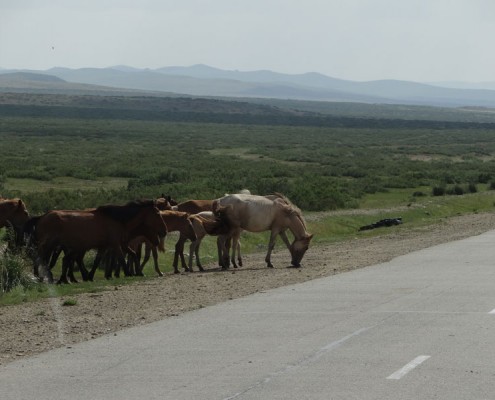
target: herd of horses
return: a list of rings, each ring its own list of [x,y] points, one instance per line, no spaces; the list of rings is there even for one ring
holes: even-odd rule
[[[162,195],[157,199],[136,200],[123,205],[107,205],[81,210],[52,210],[40,216],[30,216],[22,199],[10,199],[0,198],[0,228],[7,227],[12,234],[10,246],[17,247],[25,246],[33,262],[33,273],[38,279],[53,282],[52,269],[63,252],[62,271],[58,283],[78,282],[73,274],[76,263],[84,281],[93,280],[96,271],[100,265],[104,266],[106,279],[119,275],[121,268],[126,276],[142,275],[143,268],[152,254],[155,272],[162,277],[158,264],[158,251],[164,251],[164,240],[168,232],[179,232],[179,237],[176,243],[173,264],[174,272],[179,273],[179,259],[184,270],[192,272],[194,259],[199,270],[204,270],[199,257],[200,241],[207,235],[217,236],[218,264],[224,269],[242,265],[239,237],[242,231],[256,232],[271,231],[266,258],[267,267],[272,267],[271,256],[277,236],[281,237],[291,255],[291,265],[298,268],[313,236],[308,233],[301,211],[280,193],[264,196],[253,195],[246,191],[236,194],[228,194],[215,200],[189,200],[178,204],[169,196]],[[96,255],[89,271],[84,264],[84,256],[90,250],[96,250]],[[187,240],[191,241],[188,263],[184,255],[184,247]],[[294,238],[291,244],[286,231],[290,230]],[[140,259],[144,248],[144,260]]]

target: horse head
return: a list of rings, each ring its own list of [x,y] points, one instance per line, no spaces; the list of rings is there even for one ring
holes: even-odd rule
[[[21,199],[13,199],[9,200],[5,199],[0,200],[3,204],[4,211],[3,213],[6,220],[10,221],[10,223],[16,226],[23,226],[29,219],[29,214],[26,207],[24,203]]]
[[[162,197],[155,200],[155,204],[158,209],[162,211],[169,210],[173,209],[172,208],[172,206],[170,202],[167,198],[163,197]]]
[[[154,207],[145,207],[141,212],[139,218],[140,219],[139,226],[142,235],[146,237],[154,246],[159,246],[162,239],[164,239],[168,231],[165,223],[162,217],[158,208]]]
[[[309,235],[306,235],[299,239],[295,239],[289,248],[292,258],[291,264],[296,267],[300,267],[300,263],[305,253],[309,247],[310,242],[313,237],[313,233]]]

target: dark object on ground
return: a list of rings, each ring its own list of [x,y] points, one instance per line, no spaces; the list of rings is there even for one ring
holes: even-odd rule
[[[403,223],[401,216],[397,218],[391,218],[383,219],[379,221],[372,224],[363,226],[359,228],[359,231],[375,229],[375,228],[384,227],[388,227],[401,224]]]

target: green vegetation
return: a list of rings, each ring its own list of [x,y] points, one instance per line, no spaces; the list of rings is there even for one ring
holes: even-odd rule
[[[73,306],[77,305],[77,299],[71,298],[70,298],[63,301],[62,306]]]
[[[304,210],[326,210],[357,207],[361,198],[366,194],[398,188],[414,188],[422,186],[485,184],[494,180],[495,129],[400,129],[339,128],[188,123],[109,120],[84,120],[27,117],[23,118],[3,118],[0,123],[1,146],[0,151],[0,188],[4,196],[23,196],[32,212],[39,213],[54,208],[89,207],[107,202],[120,202],[138,197],[153,196],[165,192],[180,200],[192,198],[213,198],[248,187],[254,193],[267,193],[277,191],[284,193]]]
[[[452,215],[493,210],[495,193],[495,126],[491,121],[473,118],[474,114],[466,110],[454,119],[452,111],[424,107],[415,109],[390,106],[377,108],[360,105],[359,119],[349,113],[352,107],[342,105],[322,114],[233,102],[214,100],[94,97],[80,96],[0,95],[0,193],[6,197],[22,197],[33,215],[49,210],[92,207],[107,203],[120,203],[142,197],[156,197],[164,192],[179,201],[194,198],[214,198],[246,188],[257,194],[282,192],[303,210],[308,219],[309,230],[315,234],[314,244],[356,237],[379,234],[381,230],[358,233],[358,228],[382,218],[401,216],[406,223],[393,229],[409,229],[437,222]],[[134,279],[105,282],[99,275],[97,282],[71,285],[70,289],[58,286],[47,291],[43,284],[27,292],[9,283],[10,301],[2,297],[2,302],[31,300],[38,297],[70,295],[79,291],[103,290]],[[266,247],[267,236],[243,234],[243,253]],[[377,215],[359,213],[331,215],[317,212],[353,208],[392,209]],[[204,263],[216,260],[214,239],[208,238],[202,245],[201,253]],[[160,258],[161,270],[170,271],[174,235],[167,239],[167,254]],[[314,109],[321,104],[298,104],[299,109]],[[154,276],[150,262],[144,272],[149,276]]]
[[[24,290],[33,288],[36,284],[30,273],[31,269],[31,264],[23,257],[17,254],[13,254],[4,250],[0,255],[0,297],[5,293],[12,291],[15,288],[20,288]]]

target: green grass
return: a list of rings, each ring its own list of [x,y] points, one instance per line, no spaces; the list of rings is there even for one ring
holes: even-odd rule
[[[56,190],[75,190],[116,189],[126,188],[129,179],[124,178],[104,177],[93,180],[80,179],[69,177],[57,177],[49,181],[44,181],[26,178],[7,178],[3,188],[11,192],[25,193],[42,192],[47,191],[51,189]]]
[[[408,230],[439,223],[446,218],[467,214],[486,212],[495,212],[495,191],[484,191],[460,196],[423,197],[417,202],[398,210],[393,210],[371,215],[365,210],[355,210],[351,213],[304,213],[308,221],[308,231],[314,234],[312,247],[352,239],[356,239],[383,235],[396,231]],[[115,278],[111,280],[105,280],[102,271],[97,271],[94,282],[84,282],[68,285],[55,285],[39,284],[30,290],[15,289],[0,296],[0,305],[16,304],[27,301],[37,301],[43,298],[54,297],[70,297],[81,293],[114,290],[120,286],[140,282],[144,279],[167,279],[167,277],[157,278],[150,259],[144,270],[146,277]],[[387,205],[388,207],[405,206],[408,196],[408,191],[394,190],[387,193],[378,193],[363,199],[363,204]],[[260,257],[263,257],[268,241],[268,233],[255,234],[244,232],[241,239],[243,253],[261,252]],[[216,242],[215,237],[206,237],[202,243],[200,253],[203,265],[217,265]],[[171,234],[166,240],[166,253],[158,255],[161,272],[171,272],[174,248],[176,236]],[[358,227],[375,222],[381,218],[402,217],[404,224],[397,226],[360,232]],[[56,278],[61,271],[58,265],[53,271]],[[277,248],[283,248],[282,240],[278,239]],[[93,260],[89,255],[87,265]],[[185,250],[189,253],[189,247],[187,243]]]

